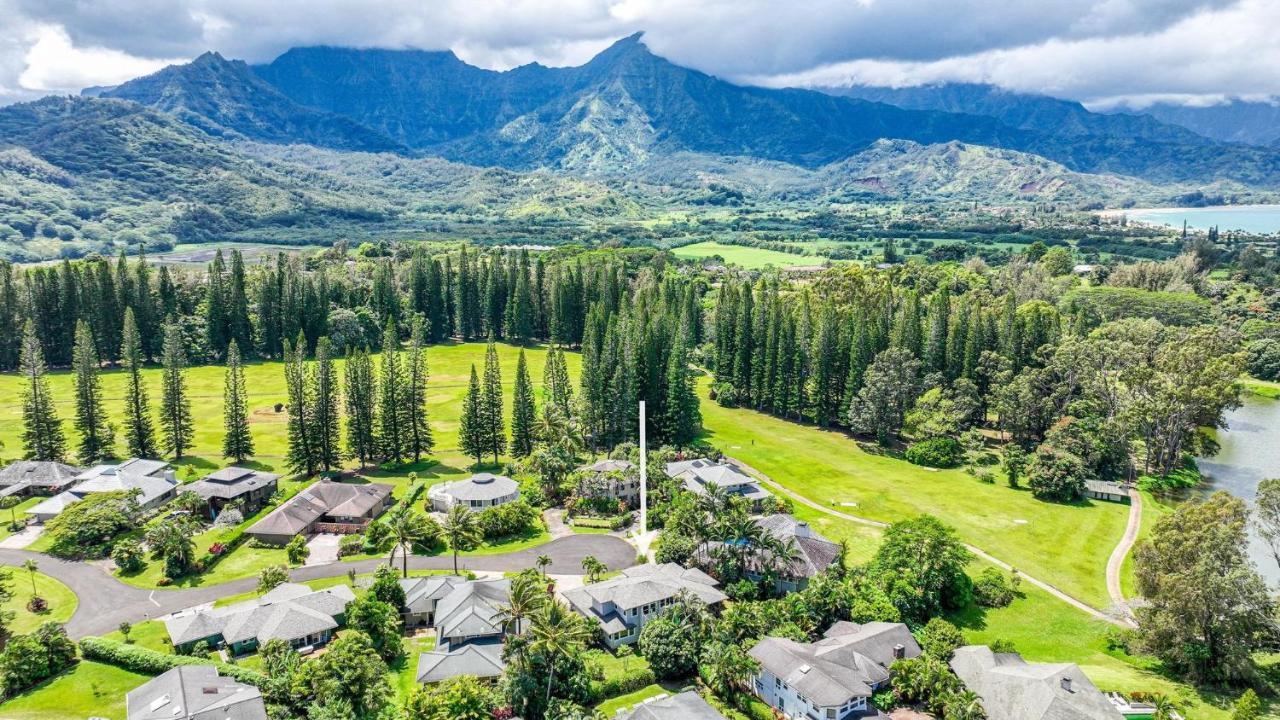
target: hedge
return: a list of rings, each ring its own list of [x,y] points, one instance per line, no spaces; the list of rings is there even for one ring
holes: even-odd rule
[[[591,683],[592,702],[599,702],[642,689],[657,682],[656,676],[649,667],[637,667],[620,675],[597,682]]]
[[[158,675],[180,666],[189,665],[213,665],[224,675],[246,684],[257,685],[266,679],[261,673],[240,666],[189,656],[164,653],[147,648],[98,637],[88,636],[79,641],[80,652],[85,659],[99,661],[146,675]]]

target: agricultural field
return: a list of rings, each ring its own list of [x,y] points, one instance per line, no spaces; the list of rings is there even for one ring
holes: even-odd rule
[[[821,265],[825,259],[817,256],[786,253],[761,248],[724,244],[712,241],[705,241],[672,249],[673,254],[681,259],[695,260],[719,256],[727,263],[747,269],[760,269],[771,266],[781,268]]]

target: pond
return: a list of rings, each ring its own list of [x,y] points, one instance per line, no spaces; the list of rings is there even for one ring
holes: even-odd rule
[[[1258,481],[1270,477],[1280,477],[1280,401],[1245,393],[1242,397],[1242,406],[1227,413],[1227,428],[1216,433],[1221,450],[1214,457],[1198,459],[1198,464],[1206,480],[1203,491],[1225,490],[1236,496],[1251,501],[1255,498]],[[1263,542],[1255,537],[1251,545],[1250,553],[1262,574],[1274,585],[1280,584],[1280,568]]]

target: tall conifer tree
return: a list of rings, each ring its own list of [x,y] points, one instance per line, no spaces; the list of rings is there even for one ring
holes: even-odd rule
[[[315,435],[310,429],[311,411],[311,384],[308,380],[305,359],[306,340],[300,331],[295,342],[284,341],[286,391],[288,395],[288,421],[287,426],[288,448],[286,461],[292,472],[310,475],[315,471],[314,461],[315,453],[310,444]]]
[[[226,354],[226,368],[224,386],[224,425],[223,456],[240,462],[254,454],[253,441],[249,423],[247,403],[247,390],[241,356],[238,345],[234,340],[229,344]]]
[[[253,346],[253,331],[249,315],[246,273],[242,255],[239,250],[233,250],[231,256],[231,267],[227,297],[227,332],[228,340],[235,340],[244,353],[252,354]]]
[[[142,376],[143,356],[140,336],[132,308],[125,310],[121,348],[122,362],[127,373],[125,395],[125,434],[129,454],[134,457],[151,458],[160,456],[156,441],[148,395]]]
[[[429,373],[426,354],[427,328],[421,315],[414,318],[408,358],[405,366],[406,388],[403,405],[406,422],[407,454],[412,453],[415,462],[420,460],[422,455],[430,453],[435,445],[427,416],[426,395]]]
[[[160,423],[164,438],[164,449],[178,459],[182,458],[183,452],[192,445],[193,429],[190,401],[187,392],[185,374],[187,359],[181,329],[172,317],[164,323],[162,350],[162,390]]]
[[[313,465],[327,473],[340,465],[341,455],[339,446],[340,428],[339,383],[331,354],[331,346],[328,336],[323,336],[317,340],[314,363],[312,401],[313,412],[310,427],[314,435],[310,444],[315,454]]]
[[[512,421],[511,425],[512,435],[511,450],[514,457],[526,457],[533,452],[533,426],[535,419],[535,405],[534,394],[528,371],[525,353],[522,348],[518,357],[512,403]]]
[[[384,332],[379,383],[378,422],[378,433],[382,457],[398,464],[404,460],[407,434],[404,409],[407,391],[398,338],[393,320],[388,321]]]
[[[345,369],[345,389],[347,424],[347,446],[349,454],[359,459],[363,467],[378,454],[375,417],[375,409],[377,401],[376,382],[371,359],[367,348],[348,353]]]
[[[688,366],[688,357],[684,333],[680,333],[669,355],[666,371],[666,382],[667,396],[665,406],[665,441],[678,447],[684,447],[694,440],[701,424],[699,405]]]
[[[497,352],[495,345],[491,339],[487,347],[481,394],[482,420],[484,424],[483,435],[487,452],[492,453],[496,465],[500,454],[506,450],[506,441],[501,374]]]
[[[23,438],[24,454],[27,459],[49,461],[62,459],[65,455],[66,441],[45,377],[45,364],[42,350],[32,320],[26,320],[20,354],[20,369],[25,381],[22,402],[24,429]]]
[[[221,249],[215,252],[214,259],[209,266],[207,274],[207,293],[205,309],[206,331],[209,348],[215,353],[226,347],[231,339],[228,334],[228,297],[225,274],[225,262]]]
[[[465,395],[459,429],[459,437],[460,449],[468,455],[475,458],[477,466],[488,448],[485,436],[485,419],[483,415],[483,401],[480,384],[475,365],[472,364],[467,395]]]
[[[76,398],[76,428],[80,435],[77,458],[80,463],[87,466],[95,464],[112,454],[110,431],[104,407],[99,372],[100,366],[94,339],[86,322],[81,320],[77,322],[73,355],[74,382]]]

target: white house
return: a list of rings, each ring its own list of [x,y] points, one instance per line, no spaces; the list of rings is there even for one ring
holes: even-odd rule
[[[487,473],[477,473],[466,479],[435,485],[428,490],[428,497],[434,510],[440,512],[446,512],[455,505],[461,505],[476,511],[513,502],[519,499],[519,485],[509,477]]]
[[[621,576],[564,592],[563,596],[576,611],[600,625],[607,645],[612,648],[636,642],[644,625],[658,616],[674,603],[677,595],[682,591],[687,591],[711,607],[726,601],[727,596],[718,589],[716,580],[697,569],[687,569],[675,563],[659,565],[647,564],[624,569]]]
[[[165,461],[132,458],[117,465],[104,464],[93,467],[76,476],[70,488],[28,509],[27,512],[41,522],[49,521],[70,505],[93,493],[121,491],[132,491],[139,505],[145,510],[153,509],[176,497],[178,482],[171,466]]]
[[[872,694],[888,684],[890,667],[895,660],[920,656],[921,649],[904,624],[876,622],[863,624],[838,622],[829,629],[822,640],[814,643],[799,643],[786,638],[767,637],[759,641],[749,652],[761,665],[753,683],[753,690],[763,701],[786,717],[838,720],[875,713],[870,701]]]
[[[757,481],[741,472],[739,468],[730,463],[716,463],[704,457],[668,463],[664,470],[669,477],[681,481],[685,489],[696,494],[706,494],[710,486],[720,487],[727,495],[743,497],[750,502],[758,509],[763,501],[772,497],[771,493],[763,489]]]
[[[634,506],[639,503],[640,487],[640,480],[637,466],[630,461],[618,459],[605,459],[577,469],[581,476],[577,490],[578,494],[583,497],[607,497],[611,499],[624,501]]]

